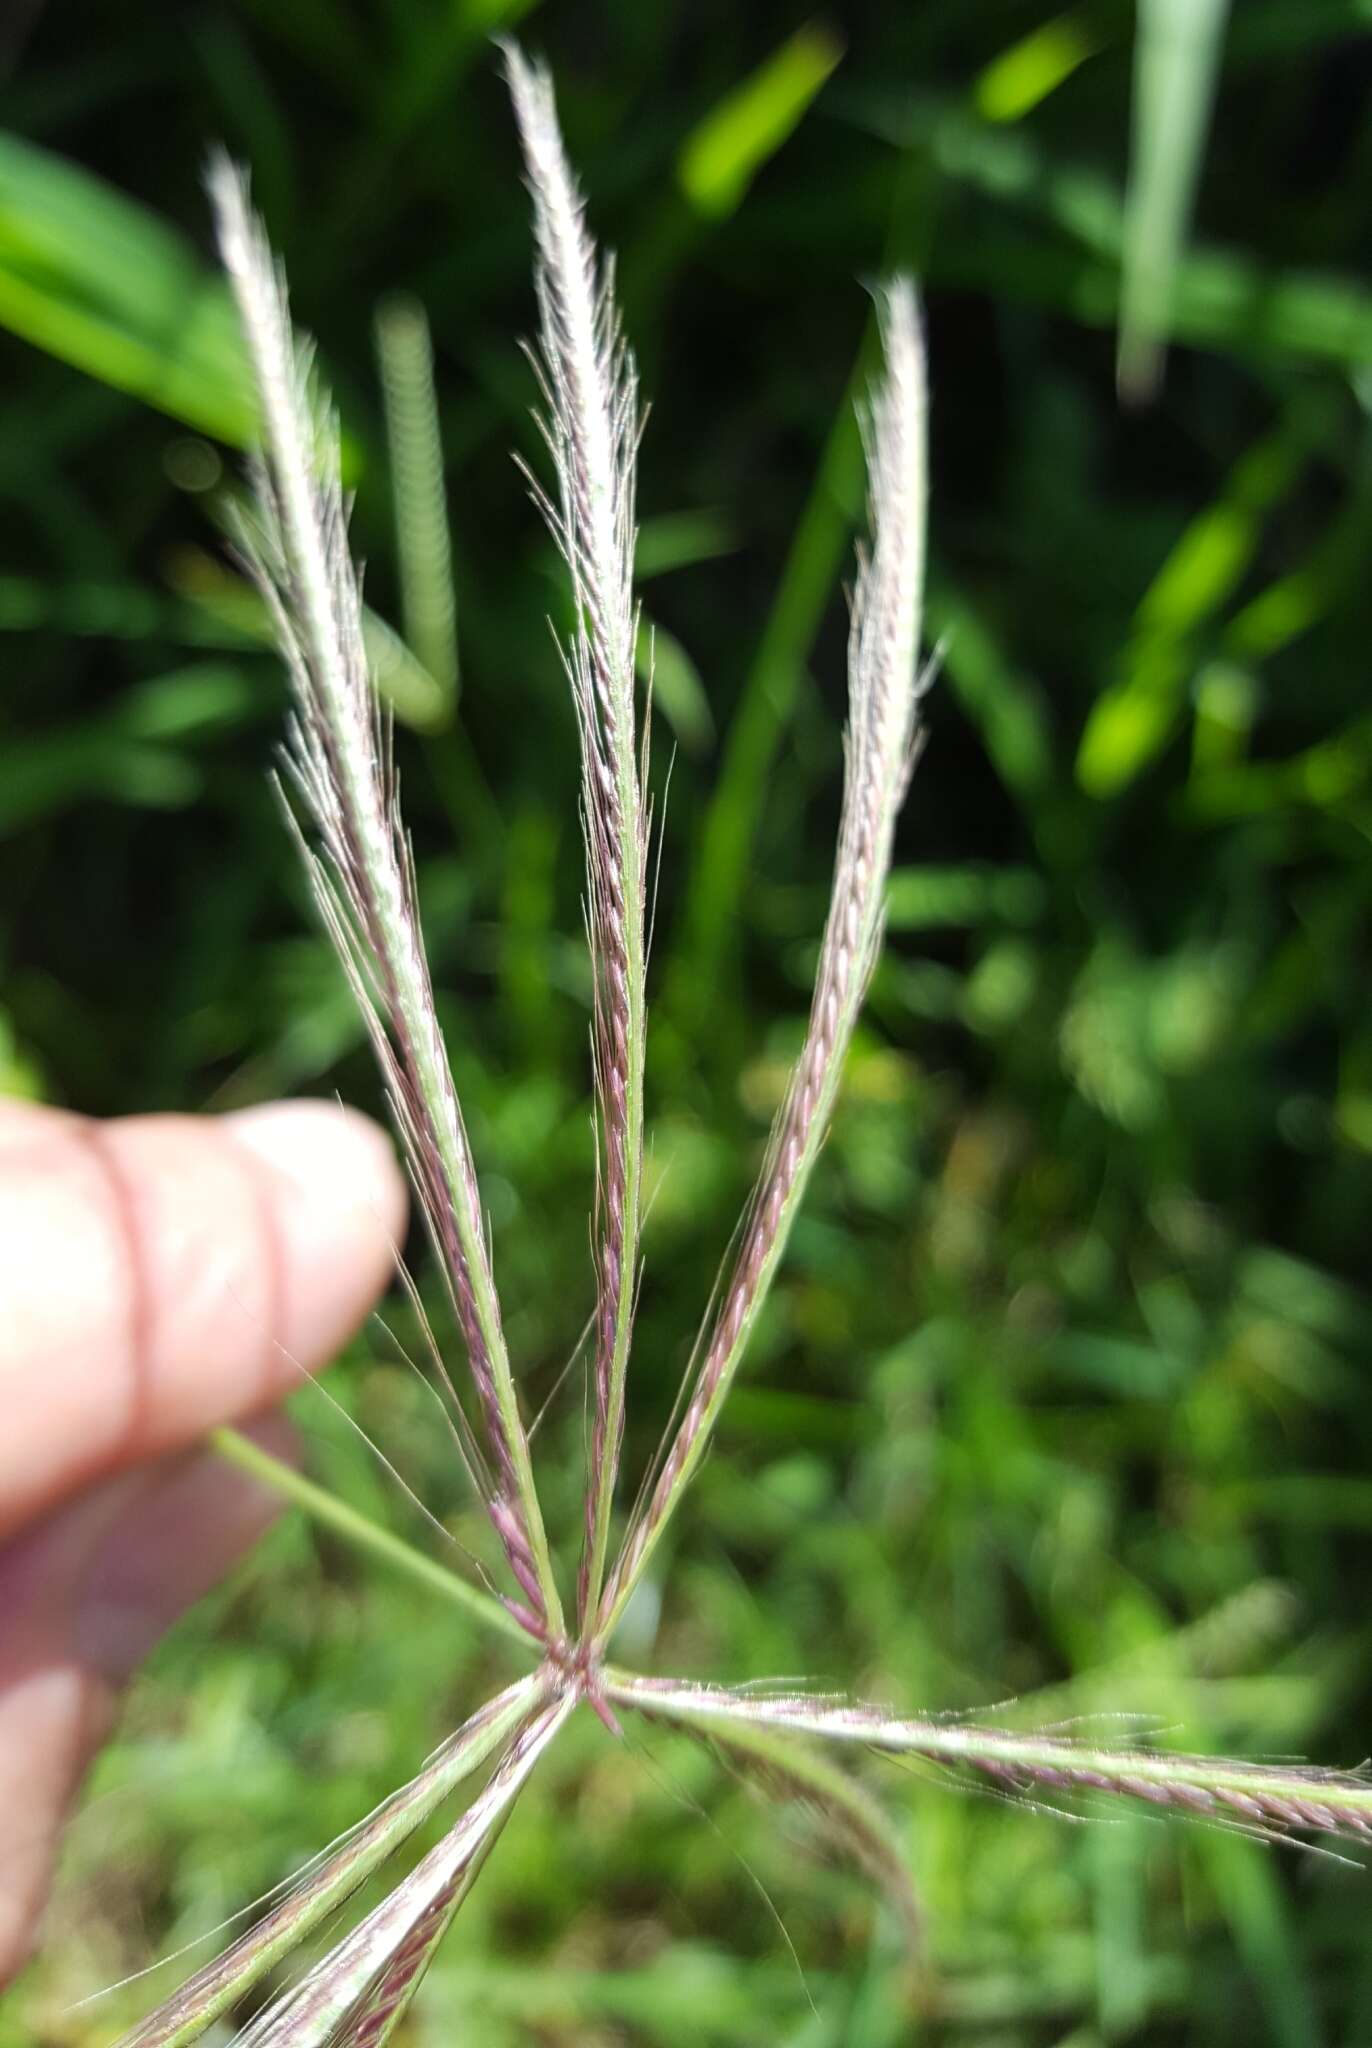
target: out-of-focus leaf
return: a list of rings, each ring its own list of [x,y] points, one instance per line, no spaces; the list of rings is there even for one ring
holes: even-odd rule
[[[685,913],[685,934],[675,965],[675,993],[688,1015],[716,982],[729,931],[736,929],[736,905],[777,744],[793,708],[804,666],[840,570],[845,543],[860,503],[863,454],[854,403],[865,388],[875,346],[875,323],[869,322],[850,383],[839,405],[805,506],[795,531],[775,599],[746,676],[740,700],[732,718],[706,816]]]
[[[1195,666],[1195,636],[1234,592],[1255,554],[1269,514],[1290,489],[1308,453],[1316,420],[1305,407],[1293,406],[1276,430],[1247,451],[1232,471],[1221,497],[1190,521],[1170,551],[1138,607],[1121,677],[1096,700],[1080,740],[1076,768],[1079,786],[1095,797],[1111,797],[1129,785],[1165,744],[1181,712]]]
[[[1211,1830],[1198,1834],[1196,1848],[1253,1979],[1262,1989],[1267,2037],[1280,2048],[1319,2048],[1325,2037],[1317,2022],[1314,1992],[1294,1930],[1290,1903],[1265,1845]]]
[[[1229,661],[1217,660],[1206,663],[1196,676],[1193,688],[1194,720],[1192,747],[1192,778],[1232,766],[1244,756],[1252,732],[1260,696],[1259,684],[1249,671]]]
[[[263,691],[254,688],[244,671],[229,664],[203,663],[179,669],[149,680],[131,690],[114,713],[112,722],[123,732],[140,740],[166,742],[231,729],[264,706]]]
[[[0,757],[0,835],[19,831],[86,799],[104,799],[142,808],[180,808],[195,800],[203,786],[200,768],[181,748],[193,739],[241,724],[261,700],[246,676],[228,664],[204,663],[151,679],[128,693],[106,715],[30,737],[10,739]]]
[[[941,235],[933,245],[928,273],[930,281],[975,288],[1000,298],[1039,304],[1092,328],[1117,325],[1125,217],[1119,193],[1109,181],[1081,165],[1048,157],[1025,130],[978,121],[960,104],[868,90],[843,102],[852,118],[896,144],[925,148],[936,168],[1003,204],[1017,204],[1069,239],[1027,237],[1022,224],[988,220],[977,234]],[[1274,270],[1238,249],[1194,245],[1181,253],[1173,273],[1170,338],[1247,357],[1331,362],[1360,371],[1372,358],[1372,293],[1352,277],[1291,269]]]
[[[375,333],[384,397],[405,640],[415,657],[449,703],[456,703],[459,681],[456,605],[443,461],[428,320],[421,303],[405,294],[386,299],[377,314]]]
[[[393,705],[398,717],[419,731],[440,731],[452,718],[452,695],[434,678],[395,631],[370,608],[363,607],[363,637],[369,669],[376,690]]]
[[[236,317],[225,284],[166,222],[89,173],[24,138],[0,132],[0,326],[101,381],[233,446],[246,446],[255,434],[256,405]],[[353,481],[362,465],[358,443],[345,429],[340,440],[344,480]]]
[[[941,667],[950,689],[977,728],[1005,786],[1033,812],[1054,776],[1046,709],[1038,686],[1014,668],[985,622],[966,599],[939,579],[931,587],[928,610],[930,632],[940,648]]]
[[[1289,55],[1305,56],[1324,43],[1372,29],[1372,4],[1367,0],[1264,0],[1261,6],[1240,6],[1235,12],[1229,39],[1230,58],[1258,62]]]
[[[177,551],[168,566],[175,589],[225,636],[240,636],[245,642],[269,649],[275,646],[273,631],[260,595],[246,579],[230,573],[217,558],[201,549],[188,547]],[[375,688],[391,704],[400,720],[421,731],[440,731],[452,722],[452,696],[433,678],[391,626],[364,603],[363,612],[364,643]]]
[[[145,637],[169,639],[188,645],[242,645],[247,637],[225,622],[216,621],[192,604],[182,605],[134,582],[93,582],[55,583],[28,577],[0,577],[0,632],[22,633],[45,630],[73,636],[137,640]]]
[[[1130,170],[1127,191],[1117,374],[1121,393],[1135,400],[1151,396],[1161,375],[1164,340],[1170,328],[1175,276],[1188,230],[1217,85],[1228,0],[1138,0]]]
[[[688,199],[700,214],[721,218],[736,210],[758,170],[781,148],[842,56],[842,46],[832,32],[819,24],[808,24],[795,32],[771,57],[712,110],[687,137],[678,161],[678,178]]]
[[[13,134],[0,134],[0,321],[23,338],[111,385],[224,440],[241,445],[251,437],[255,415],[242,345],[226,288],[171,227],[86,172]]]
[[[1100,30],[1081,9],[1055,16],[1010,46],[982,70],[974,90],[974,105],[984,119],[995,122],[1015,122],[1025,117],[1101,48]]]
[[[22,1045],[7,1012],[0,1008],[0,1099],[43,1100],[45,1092],[41,1068]]]
[[[634,568],[640,580],[727,554],[738,545],[733,522],[724,512],[711,509],[659,515],[644,519],[639,527]]]
[[[15,833],[86,800],[105,799],[141,808],[180,808],[194,801],[201,791],[201,778],[195,766],[177,753],[132,741],[116,741],[96,727],[70,728],[26,742],[10,742],[0,776],[0,836]]]
[[[661,626],[644,618],[640,623],[636,659],[639,675],[645,682],[651,679],[654,703],[660,709],[682,746],[692,753],[704,753],[714,737],[714,723],[705,689],[694,663],[678,639]]]
[[[1046,903],[1046,890],[1041,877],[1030,868],[925,867],[895,869],[889,879],[887,897],[887,924],[893,931],[976,925],[993,920],[1022,925],[1033,924],[1042,913]]]

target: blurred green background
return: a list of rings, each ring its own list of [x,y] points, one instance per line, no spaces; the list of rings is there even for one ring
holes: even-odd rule
[[[654,1188],[627,1451],[630,1474],[651,1454],[802,1027],[839,797],[845,615],[862,473],[851,403],[871,356],[868,282],[898,261],[924,278],[934,390],[931,632],[945,653],[892,884],[892,934],[829,1148],[757,1350],[621,1653],[649,1668],[736,1680],[785,1672],[908,1705],[1050,1721],[1120,1712],[1188,1745],[1353,1764],[1371,1748],[1372,1416],[1366,1242],[1372,1179],[1372,578],[1371,12],[1365,0],[1085,0],[928,0],[831,11],[706,0],[255,0],[27,5],[0,24],[1,1050],[5,1087],[97,1113],[224,1107],[295,1089],[377,1106],[377,1082],[267,788],[283,682],[219,535],[247,410],[238,344],[209,257],[201,168],[214,139],[244,157],[340,405],[441,1001],[492,1220],[511,1345],[535,1406],[553,1390],[589,1307],[588,977],[581,946],[573,720],[544,618],[566,616],[562,583],[509,451],[535,458],[527,205],[489,32],[509,27],[546,52],[653,406],[642,454],[643,598],[657,642],[654,790],[664,793],[649,1088]],[[907,1845],[928,1918],[924,1969],[912,1975],[872,1892],[693,1748],[638,1734],[626,1756],[587,1716],[524,1801],[407,2024],[413,2042],[895,2045],[1372,2041],[1372,1874],[1146,1815],[1070,1819],[870,1765]],[[202,1934],[382,1797],[509,1666],[463,1622],[294,1519],[154,1659],[75,1825],[44,1952],[0,2017],[5,2043],[101,2044],[154,2001],[169,1974],[73,2012],[74,2000]],[[477,1524],[428,1399],[376,1331],[331,1378],[336,1396],[464,1538]],[[419,1543],[425,1533],[347,1426],[316,1397],[297,1402],[315,1474]],[[537,1438],[551,1519],[570,1558],[578,1525],[581,1394],[573,1378]],[[441,524],[418,303],[429,318],[452,552]]]

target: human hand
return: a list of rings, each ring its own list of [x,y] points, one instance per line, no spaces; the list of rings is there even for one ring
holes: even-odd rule
[[[0,1896],[0,1985],[22,1964],[34,1937],[64,1816],[88,1759],[109,1730],[120,1685],[172,1621],[212,1585],[272,1520],[277,1506],[262,1488],[196,1444],[208,1428],[256,1416],[250,1433],[278,1455],[289,1449],[289,1426],[269,1411],[353,1332],[386,1282],[405,1219],[405,1187],[387,1139],[368,1119],[320,1102],[289,1102],[219,1118],[139,1117],[101,1124],[33,1105],[0,1102],[0,1810],[6,1829]]]

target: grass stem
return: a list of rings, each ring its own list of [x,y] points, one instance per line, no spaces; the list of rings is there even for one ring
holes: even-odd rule
[[[471,1585],[315,1483],[232,1428],[221,1427],[209,1432],[208,1443],[218,1455],[281,1495],[349,1544],[408,1574],[424,1586],[530,1651],[534,1646],[529,1636],[496,1598]]]

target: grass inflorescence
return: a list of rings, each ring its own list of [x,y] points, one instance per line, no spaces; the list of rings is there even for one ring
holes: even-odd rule
[[[863,415],[871,533],[852,597],[844,790],[830,898],[807,1026],[730,1259],[695,1346],[677,1416],[625,1513],[621,1473],[642,1256],[648,935],[653,828],[646,795],[648,718],[638,695],[634,480],[641,421],[636,375],[615,308],[611,267],[597,256],[560,137],[549,76],[510,47],[506,61],[534,207],[544,431],[554,476],[532,488],[570,575],[573,626],[561,643],[580,745],[587,926],[594,971],[592,1054],[599,1146],[592,1242],[594,1292],[583,1538],[574,1599],[563,1597],[500,1303],[487,1222],[420,932],[414,864],[401,820],[389,729],[369,676],[360,587],[349,549],[336,422],[291,329],[284,285],[238,172],[221,160],[211,176],[221,247],[252,362],[261,424],[252,505],[237,534],[274,622],[294,690],[285,783],[317,903],[364,1015],[465,1356],[467,1382],[437,1357],[455,1439],[503,1559],[506,1583],[467,1591],[469,1611],[521,1642],[536,1667],[472,1713],[459,1731],[219,1959],[205,1966],[130,2036],[126,2048],[168,2048],[196,2037],[264,1979],[478,1769],[490,1776],[444,1837],[295,1985],[270,1998],[237,2037],[252,2048],[379,2048],[398,2024],[540,1757],[583,1704],[618,1734],[622,1715],[666,1724],[712,1745],[759,1788],[800,1804],[884,1887],[913,1942],[920,1922],[905,1858],[880,1806],[839,1761],[855,1748],[946,1769],[994,1790],[1117,1800],[1275,1838],[1303,1832],[1363,1841],[1372,1831],[1372,1788],[1360,1775],[1225,1762],[1131,1742],[903,1716],[871,1703],[783,1686],[738,1688],[635,1674],[606,1662],[612,1636],[705,1455],[768,1296],[833,1112],[882,937],[895,826],[920,746],[928,405],[920,314],[912,282],[897,274],[876,295],[884,365]]]

